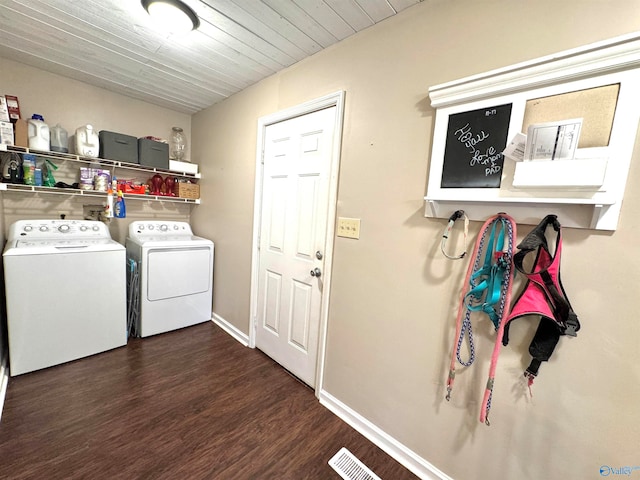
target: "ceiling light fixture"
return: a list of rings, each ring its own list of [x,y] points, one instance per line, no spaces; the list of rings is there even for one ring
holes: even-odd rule
[[[142,5],[155,22],[172,33],[185,33],[197,29],[200,24],[199,18],[191,8],[179,0],[141,0]]]

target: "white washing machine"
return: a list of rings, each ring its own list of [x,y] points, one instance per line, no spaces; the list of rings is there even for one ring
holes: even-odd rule
[[[126,244],[127,256],[137,262],[140,289],[139,294],[139,310],[136,323],[136,334],[145,337],[189,326],[211,320],[212,308],[214,247],[212,240],[194,236],[189,223],[170,221],[135,221],[130,224]]]
[[[126,252],[124,246],[111,239],[107,226],[103,222],[78,220],[23,220],[11,225],[3,256],[7,313],[10,372],[13,376],[60,364],[122,346],[127,343],[126,292]]]

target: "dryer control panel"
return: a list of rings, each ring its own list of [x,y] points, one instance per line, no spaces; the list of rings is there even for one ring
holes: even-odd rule
[[[148,237],[177,236],[186,236],[190,237],[193,235],[191,227],[188,222],[168,221],[134,221],[129,226],[129,237],[134,238]]]

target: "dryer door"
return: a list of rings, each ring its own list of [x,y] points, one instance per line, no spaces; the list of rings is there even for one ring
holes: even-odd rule
[[[206,292],[210,290],[212,281],[213,250],[209,247],[196,247],[192,248],[155,248],[148,251],[146,265],[148,278],[147,285],[147,300],[152,301],[161,300]]]

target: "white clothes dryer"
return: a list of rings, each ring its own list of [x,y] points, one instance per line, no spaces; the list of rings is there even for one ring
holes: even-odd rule
[[[139,309],[136,319],[135,331],[138,336],[145,337],[189,326],[211,320],[212,316],[214,245],[211,240],[193,235],[190,225],[186,222],[166,221],[135,221],[130,224],[126,244],[128,258],[136,261],[139,278]]]
[[[11,225],[3,256],[7,310],[10,374],[14,376],[67,362],[125,345],[127,341],[126,310],[126,262],[125,247],[111,239],[107,226],[103,222],[78,220],[21,220]]]

